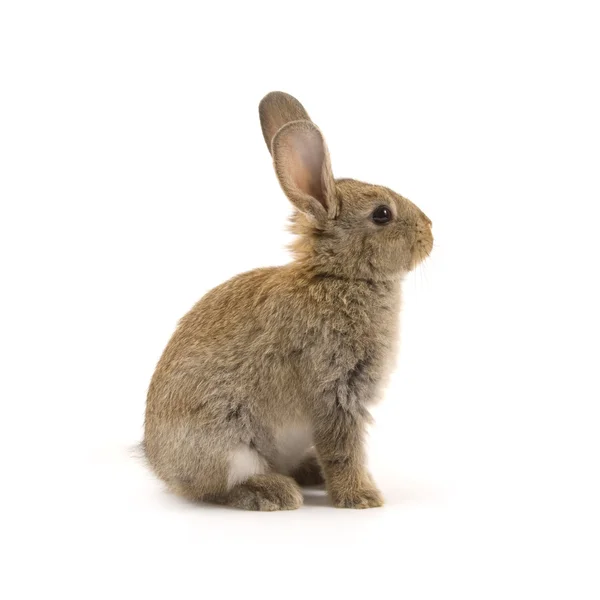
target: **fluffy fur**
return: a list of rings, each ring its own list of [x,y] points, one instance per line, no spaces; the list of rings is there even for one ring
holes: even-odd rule
[[[299,486],[324,482],[334,507],[363,508],[380,506],[384,501],[366,468],[363,439],[369,418],[368,407],[377,399],[393,363],[398,330],[401,277],[427,256],[432,248],[431,222],[413,203],[386,188],[348,179],[334,180],[324,137],[297,100],[278,91],[265,96],[260,105],[261,124],[281,187],[295,208],[292,229],[298,235],[293,247],[294,261],[282,267],[258,269],[238,276],[207,293],[180,322],[157,365],[147,396],[144,447],[153,470],[176,492],[190,499],[210,501],[251,510],[297,509],[303,501]],[[375,224],[370,215],[381,204],[390,207],[393,219],[385,225]]]

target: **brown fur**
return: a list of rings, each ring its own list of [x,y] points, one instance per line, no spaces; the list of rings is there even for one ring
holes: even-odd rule
[[[369,418],[368,408],[378,397],[393,363],[397,338],[401,277],[428,255],[432,247],[431,221],[412,203],[389,189],[348,179],[334,181],[324,138],[297,100],[276,91],[265,97],[259,106],[263,132],[282,188],[295,207],[292,227],[298,238],[293,246],[294,262],[281,267],[259,269],[240,275],[210,291],[183,317],[158,364],[148,391],[145,427],[145,450],[152,468],[175,492],[192,499],[201,499],[253,510],[296,509],[303,501],[297,485],[319,484],[324,478],[333,506],[355,508],[378,507],[384,502],[365,466],[363,437]],[[376,225],[369,216],[380,204],[390,206],[394,218],[386,225]],[[292,432],[307,430],[311,439],[285,453]],[[250,469],[242,481],[231,481],[232,473],[242,473]]]

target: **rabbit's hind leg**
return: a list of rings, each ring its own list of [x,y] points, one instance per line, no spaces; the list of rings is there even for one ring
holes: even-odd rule
[[[279,473],[273,472],[268,463],[253,447],[241,444],[230,453],[229,458],[227,484],[227,493],[211,498],[215,502],[246,510],[269,511],[297,509],[302,503],[303,498],[299,488],[292,478]]]
[[[303,496],[297,484],[291,477],[273,472],[267,461],[253,448],[248,445],[241,443],[229,452],[223,468],[219,469],[221,476],[213,479],[213,485],[207,487],[206,470],[201,478],[179,479],[174,486],[172,482],[170,487],[177,493],[189,499],[224,505],[247,510],[264,511],[290,510],[300,507],[303,502]]]

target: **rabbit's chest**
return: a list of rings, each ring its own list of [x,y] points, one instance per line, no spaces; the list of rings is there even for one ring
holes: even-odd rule
[[[328,333],[330,338],[332,354],[341,356],[346,363],[361,363],[368,372],[370,366],[374,367],[394,351],[398,335],[399,310],[394,298],[387,301],[374,301],[360,312],[356,311],[345,312],[341,310]]]
[[[323,374],[338,404],[348,407],[358,404],[365,405],[370,404],[377,400],[379,392],[389,373],[395,357],[397,334],[397,326],[391,321],[384,327],[371,326],[367,328],[359,327],[349,327],[342,335],[334,336],[335,340],[331,345],[327,354],[327,363],[323,365],[324,370]]]
[[[400,300],[399,287],[370,286],[366,283],[350,287],[344,294],[338,293],[323,294],[316,325],[297,335],[305,340],[303,357],[305,369],[301,371],[308,388],[314,390],[318,396],[332,398],[341,406],[361,405],[370,404],[378,398],[379,392],[389,373],[395,357],[398,333],[398,319]]]

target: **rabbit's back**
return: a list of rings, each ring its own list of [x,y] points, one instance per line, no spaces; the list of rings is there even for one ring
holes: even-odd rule
[[[252,364],[256,359],[259,346],[264,345],[264,332],[259,318],[260,308],[268,295],[278,268],[265,268],[241,274],[209,291],[180,321],[158,364],[149,388],[147,406],[149,415],[158,414],[163,418],[180,414],[196,414],[204,408],[211,409],[210,396],[231,394],[231,387],[241,380],[247,381],[253,370]],[[190,383],[182,388],[182,380]],[[247,369],[247,376],[241,374]]]

